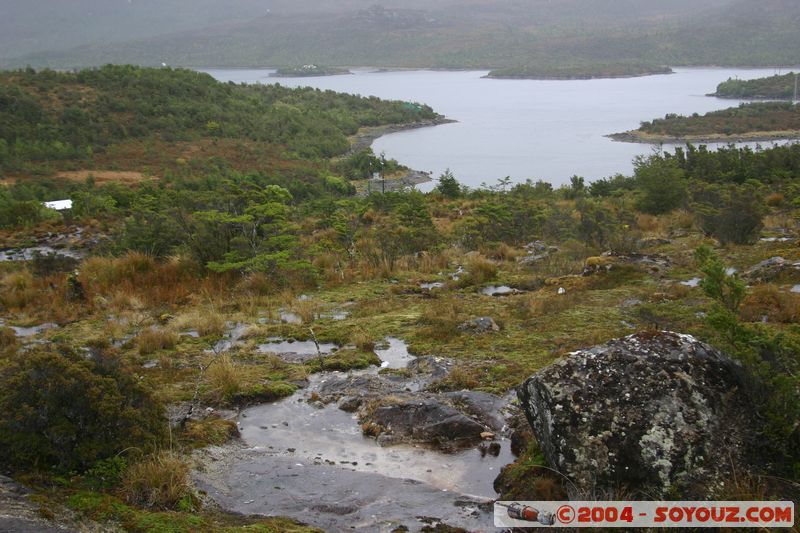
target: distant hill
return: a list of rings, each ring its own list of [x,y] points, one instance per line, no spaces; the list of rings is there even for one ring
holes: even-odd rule
[[[688,0],[441,0],[437,1],[407,0],[296,0],[232,0],[223,7],[211,0],[129,0],[111,0],[102,15],[66,16],[72,27],[91,26],[80,46],[33,51],[9,45],[10,37],[2,36],[6,56],[0,58],[5,66],[31,66],[71,67],[108,63],[161,64],[192,66],[264,66],[318,64],[333,66],[371,66],[535,69],[593,64],[636,63],[656,65],[767,65],[796,63],[800,37],[796,29],[800,16],[800,3],[795,0],[712,0],[700,3]],[[0,22],[0,32],[15,25],[19,42],[28,42],[19,34],[35,35],[54,25],[52,18],[41,17],[39,26],[26,18],[19,24]],[[75,0],[82,5],[100,4],[100,0]],[[147,28],[135,37],[131,35],[139,25]],[[127,9],[136,13],[125,22]],[[35,7],[49,2],[33,0]],[[127,29],[113,32],[119,23]],[[61,38],[55,34],[44,41]]]

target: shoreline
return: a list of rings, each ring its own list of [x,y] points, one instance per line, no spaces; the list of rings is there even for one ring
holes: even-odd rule
[[[757,142],[786,141],[800,141],[800,131],[752,132],[731,135],[719,134],[689,135],[680,137],[664,135],[649,134],[632,130],[626,132],[610,134],[604,136],[616,142],[621,142],[645,144],[723,144]]]
[[[792,102],[794,98],[788,97],[780,98],[782,97],[758,96],[745,96],[723,95],[715,93],[710,93],[705,96],[728,100],[733,100],[765,102]]]
[[[548,81],[584,81],[604,79],[625,79],[638,78],[661,75],[671,75],[676,73],[672,70],[668,72],[651,72],[636,74],[604,75],[600,74],[596,75],[589,74],[585,75],[554,75],[550,76],[546,75],[528,75],[522,74],[516,75],[512,74],[506,75],[494,75],[488,74],[481,77],[485,79],[510,80],[525,80]]]
[[[371,147],[374,141],[383,136],[394,133],[458,122],[454,120],[441,116],[437,118],[410,123],[361,128],[355,135],[350,138],[351,146],[344,157],[348,156]],[[387,193],[407,187],[412,187],[433,181],[431,173],[408,168],[400,177],[385,179],[382,185]],[[358,194],[366,194],[367,186],[366,181],[357,185]]]
[[[360,128],[356,134],[350,137],[351,147],[344,156],[348,156],[371,147],[372,143],[379,138],[385,135],[405,131],[430,127],[457,122],[456,120],[450,119],[442,116],[437,118],[409,123]]]
[[[275,78],[279,79],[284,78],[288,79],[291,78],[308,78],[321,77],[338,76],[355,75],[352,71],[345,69],[341,71],[331,72],[314,72],[304,73],[300,72],[296,73],[285,73],[281,74],[276,71],[268,74],[267,78]]]

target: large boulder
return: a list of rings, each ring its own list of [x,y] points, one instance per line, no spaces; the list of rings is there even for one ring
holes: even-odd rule
[[[578,351],[532,376],[518,390],[518,397],[548,463],[572,481],[574,496],[594,497],[619,495],[618,488],[627,496],[646,496],[650,499],[671,495],[700,498],[709,495],[709,487],[732,477],[732,470],[744,465],[744,452],[753,433],[750,427],[756,417],[740,386],[740,366],[720,352],[690,336],[668,332],[652,332],[637,334],[588,349]]]

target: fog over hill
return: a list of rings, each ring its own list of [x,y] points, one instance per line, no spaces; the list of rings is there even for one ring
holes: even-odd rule
[[[5,66],[47,66],[61,68],[122,62],[149,65],[224,66],[272,66],[314,63],[335,66],[386,66],[475,68],[633,61],[675,65],[704,64],[754,65],[795,63],[800,42],[794,29],[800,17],[800,4],[792,0],[710,0],[700,4],[690,0],[289,0],[234,0],[224,3],[208,0],[76,0],[68,3],[51,0],[0,0],[0,61]]]

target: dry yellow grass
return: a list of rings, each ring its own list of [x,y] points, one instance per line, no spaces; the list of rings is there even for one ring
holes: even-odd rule
[[[771,284],[754,286],[742,305],[740,314],[743,319],[750,322],[759,322],[765,318],[771,322],[786,323],[797,323],[800,319],[800,294],[786,292]]]
[[[174,332],[168,329],[151,327],[145,329],[138,335],[136,341],[140,355],[146,355],[151,354],[159,350],[174,348],[179,340],[179,336]]]
[[[189,467],[178,455],[171,452],[162,451],[131,465],[127,470],[123,479],[121,490],[122,495],[128,503],[146,508],[161,510],[174,510],[181,501],[191,497],[191,487],[189,479]]]
[[[212,309],[206,308],[199,308],[180,315],[173,322],[175,328],[179,330],[196,330],[201,337],[210,336],[220,336],[225,332],[226,326],[226,320],[224,316]]]
[[[220,355],[210,365],[206,371],[205,376],[208,386],[206,396],[208,400],[216,404],[220,404],[225,403],[241,391],[243,381],[245,377],[241,369],[233,360],[229,355]]]

